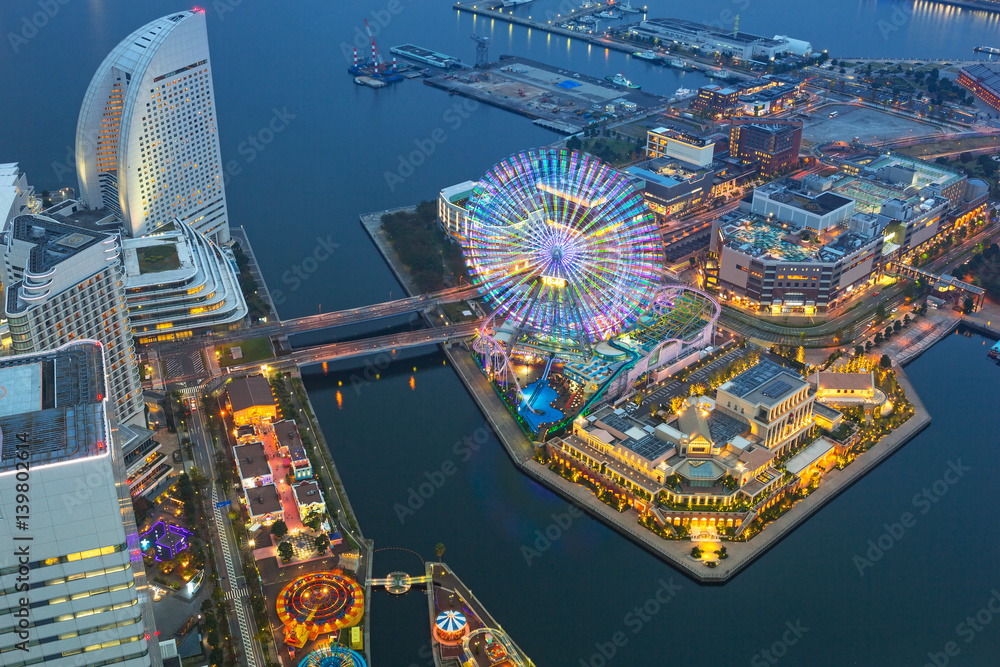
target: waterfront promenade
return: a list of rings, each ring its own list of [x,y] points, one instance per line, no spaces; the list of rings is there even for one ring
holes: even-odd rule
[[[667,540],[641,526],[633,509],[621,514],[597,498],[585,487],[568,481],[533,458],[534,445],[510,414],[508,409],[481,371],[468,348],[454,347],[445,350],[448,359],[513,461],[525,474],[608,525],[663,560],[669,562],[694,579],[707,583],[724,583],[758,558],[826,504],[848,488],[930,424],[931,417],[900,366],[896,368],[897,378],[914,408],[913,416],[842,470],[833,469],[825,475],[818,489],[794,505],[784,514],[747,542],[724,541],[729,556],[712,569],[689,555],[697,540]],[[406,273],[381,230],[380,223],[382,212],[361,215],[362,223],[399,280],[412,295],[412,289],[405,277]],[[927,336],[927,346],[944,334],[944,329],[935,327],[934,335]]]

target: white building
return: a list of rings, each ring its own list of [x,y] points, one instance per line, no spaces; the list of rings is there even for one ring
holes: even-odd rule
[[[702,168],[710,167],[714,160],[714,141],[689,135],[667,128],[659,127],[647,131],[647,139],[646,154],[647,158],[669,157],[678,159],[690,165]]]
[[[214,242],[184,225],[173,223],[145,237],[122,240],[125,292],[133,333],[140,344],[189,337],[196,332],[211,330],[227,330],[240,326],[248,311],[235,270],[229,259]]]
[[[229,227],[204,11],[200,10],[178,12],[149,23],[125,38],[102,63],[86,91],[78,122],[76,142],[77,169],[81,198],[91,208],[106,208],[120,215],[130,236],[141,236],[175,218],[222,243],[229,241]]]
[[[467,202],[478,183],[474,181],[466,181],[440,190],[438,201],[438,214],[439,222],[446,232],[453,238],[461,240],[467,236]]]
[[[5,611],[0,640],[0,664],[13,666],[34,664],[139,667],[161,664],[150,599],[115,424],[111,421],[102,347],[94,341],[76,341],[54,351],[0,359],[0,407],[0,498],[4,498],[4,519],[0,526],[0,605]],[[14,501],[20,484],[30,484],[26,510],[15,510]],[[21,610],[30,623],[19,628]]]
[[[3,230],[12,218],[18,215],[38,212],[41,202],[35,199],[33,187],[27,183],[26,175],[20,171],[18,163],[0,164],[0,230]]]
[[[5,292],[5,314],[10,326],[12,352],[18,354],[48,350],[79,339],[98,340],[106,349],[112,414],[117,421],[126,422],[143,415],[143,400],[120,271],[118,237],[63,224],[42,216],[17,216],[0,238],[0,250],[3,254],[3,271],[0,276]]]
[[[811,190],[795,181],[783,180],[769,183],[755,189],[752,195],[751,211],[760,216],[776,218],[778,221],[788,223],[795,229],[807,229],[817,232],[821,232],[840,227],[847,227],[855,211],[855,204],[854,200],[832,192]]]

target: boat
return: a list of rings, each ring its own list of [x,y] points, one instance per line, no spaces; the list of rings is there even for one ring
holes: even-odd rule
[[[590,15],[586,15],[575,19],[579,22],[583,24],[595,24],[598,22],[597,19]]]
[[[711,71],[707,72],[709,77],[719,79],[726,80],[731,78],[731,73],[725,70],[718,70],[716,71]]]
[[[632,7],[630,1],[631,0],[627,0],[624,4],[618,3],[616,5],[617,9],[623,12],[628,13],[644,13],[645,10]]]
[[[990,348],[990,350],[987,357],[995,359],[1000,358],[1000,341]]]
[[[502,0],[503,7],[508,8],[522,5],[527,4],[534,0]]]
[[[651,61],[656,60],[658,57],[656,53],[651,50],[645,51],[632,53],[632,55],[638,58]]]
[[[596,17],[604,19],[616,19],[621,18],[621,15],[617,13],[612,10],[604,10],[606,11],[597,12],[595,15]]]
[[[683,60],[679,58],[671,58],[664,61],[668,66],[686,71],[690,71],[693,69],[688,63]]]
[[[677,100],[682,100],[690,98],[696,95],[696,91],[690,89],[684,88],[679,88],[671,98]]]
[[[639,85],[634,84],[626,78],[622,72],[612,76],[610,75],[605,77],[606,80],[612,83],[634,89],[640,89]]]

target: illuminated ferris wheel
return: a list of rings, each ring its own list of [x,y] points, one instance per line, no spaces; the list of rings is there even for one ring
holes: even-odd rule
[[[618,172],[597,159],[578,152],[560,149],[539,149],[520,153],[497,164],[480,181],[468,202],[468,233],[463,245],[472,276],[500,318],[518,331],[530,332],[557,341],[576,341],[588,345],[608,338],[632,325],[650,306],[661,276],[662,244],[653,215],[630,183]]]

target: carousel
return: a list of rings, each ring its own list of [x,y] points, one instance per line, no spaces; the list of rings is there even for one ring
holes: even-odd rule
[[[277,613],[285,628],[285,640],[288,645],[301,648],[309,641],[314,641],[321,635],[335,632],[356,625],[362,618],[364,611],[364,592],[358,583],[341,572],[340,570],[312,573],[295,579],[282,589],[277,598]]]
[[[458,645],[462,639],[469,631],[468,621],[463,613],[458,611],[443,611],[436,618],[434,630],[435,637],[440,643],[448,645]]]

